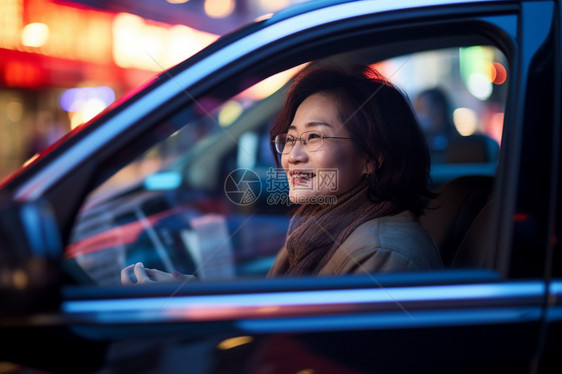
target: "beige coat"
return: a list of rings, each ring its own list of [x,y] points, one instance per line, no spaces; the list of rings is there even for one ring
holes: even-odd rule
[[[420,226],[413,214],[408,211],[397,215],[377,218],[366,222],[359,226],[342,244],[318,275],[333,275],[379,273],[437,269],[443,266],[438,250],[428,232]],[[287,261],[287,251],[284,246],[277,256],[268,276],[279,275],[279,271]]]

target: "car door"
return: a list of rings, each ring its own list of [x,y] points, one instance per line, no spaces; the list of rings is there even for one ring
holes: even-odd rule
[[[558,144],[549,141],[560,131],[555,100],[560,82],[551,78],[559,73],[554,54],[558,20],[554,2],[453,1],[415,2],[365,2],[302,6],[301,10],[288,10],[223,39],[200,54],[161,75],[152,85],[118,105],[21,173],[21,177],[2,188],[19,201],[45,200],[53,209],[65,248],[58,308],[27,318],[4,318],[3,326],[14,343],[1,359],[57,371],[66,367],[68,354],[81,358],[78,370],[147,371],[240,373],[245,372],[302,373],[529,371],[540,365],[543,340],[548,331],[544,323],[547,288],[545,268],[552,245],[548,237],[553,220],[550,208],[557,184],[553,173],[540,171],[537,164],[554,171]],[[282,71],[318,59],[361,61],[362,51],[367,51],[372,63],[421,52],[475,46],[491,46],[504,54],[508,65],[506,98],[501,145],[486,222],[488,231],[473,230],[488,259],[485,266],[468,266],[421,273],[280,279],[257,279],[265,270],[288,222],[286,206],[267,211],[273,204],[247,205],[226,195],[229,180],[267,183],[267,174],[230,174],[245,162],[236,156],[259,143],[261,126],[267,126],[279,98],[273,94],[254,111],[246,107],[244,120],[230,127],[215,119],[233,98],[248,99],[248,87]],[[197,267],[206,249],[183,257],[169,249],[218,239],[225,253],[208,259],[220,277],[189,284],[128,287],[98,282],[90,265],[96,263],[95,274],[105,274],[127,254],[133,242],[144,260],[150,257],[165,270],[177,260],[187,273]],[[188,151],[178,164],[164,157],[158,159],[158,173],[151,169],[152,156],[165,141]],[[42,352],[26,357],[22,336],[31,337]],[[104,189],[124,177],[127,188]],[[86,257],[109,249],[113,256]],[[189,184],[187,192],[167,187]],[[171,234],[169,228],[179,226],[179,237]],[[237,271],[250,276],[232,280]],[[547,286],[556,294],[556,282]],[[257,134],[240,141],[240,135]],[[159,153],[167,156],[171,146]]]

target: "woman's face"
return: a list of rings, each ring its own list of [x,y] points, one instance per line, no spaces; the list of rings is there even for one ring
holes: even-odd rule
[[[351,139],[324,139],[320,149],[313,151],[307,149],[300,141],[296,142],[290,152],[282,154],[281,159],[282,166],[287,174],[290,189],[289,197],[292,202],[301,204],[321,202],[316,197],[330,195],[339,196],[359,183],[362,177],[368,170],[367,156],[359,152]],[[310,131],[319,132],[326,137],[335,137],[350,138],[351,136],[349,132],[339,119],[335,103],[331,96],[324,94],[318,93],[310,96],[301,103],[288,130],[288,134],[298,138],[302,133]]]

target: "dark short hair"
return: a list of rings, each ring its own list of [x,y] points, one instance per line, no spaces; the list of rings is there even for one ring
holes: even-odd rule
[[[358,149],[369,157],[374,166],[374,173],[368,176],[369,188],[369,195],[372,201],[392,201],[405,210],[409,210],[419,217],[423,213],[428,201],[434,195],[426,189],[429,177],[430,158],[427,143],[418,125],[409,102],[400,91],[374,69],[366,66],[359,66],[349,70],[336,66],[313,63],[302,70],[295,76],[286,96],[285,103],[270,133],[272,139],[279,134],[286,133],[300,104],[307,98],[316,93],[323,93],[335,98],[340,120],[346,127]],[[280,156],[271,145],[278,166],[280,166]]]

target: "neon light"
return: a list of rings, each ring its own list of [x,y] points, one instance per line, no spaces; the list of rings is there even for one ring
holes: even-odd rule
[[[0,48],[37,53],[54,57],[107,65],[115,63],[120,67],[141,69],[151,71],[160,71],[176,64],[191,56],[218,38],[218,36],[181,25],[172,26],[143,19],[139,17],[124,13],[117,15],[110,13],[66,6],[45,0],[5,0],[0,13]]]
[[[13,49],[18,49],[21,44],[21,31],[23,28],[23,0],[3,0],[1,4],[0,21],[0,48]]]
[[[138,16],[126,13],[120,13],[115,18],[113,24],[113,55],[115,63],[119,66],[125,68],[135,68],[152,71],[162,71],[182,61],[200,50],[215,40],[217,36],[180,25],[170,27],[166,25],[147,21]]]
[[[33,23],[39,21],[47,27],[49,31],[48,37],[38,51],[35,46],[27,47],[23,44],[21,50],[38,53],[54,57],[103,64],[111,63],[111,26],[112,14],[98,11],[79,9],[58,4],[44,0],[27,0],[22,12],[29,23]],[[21,28],[17,32],[24,32]]]

